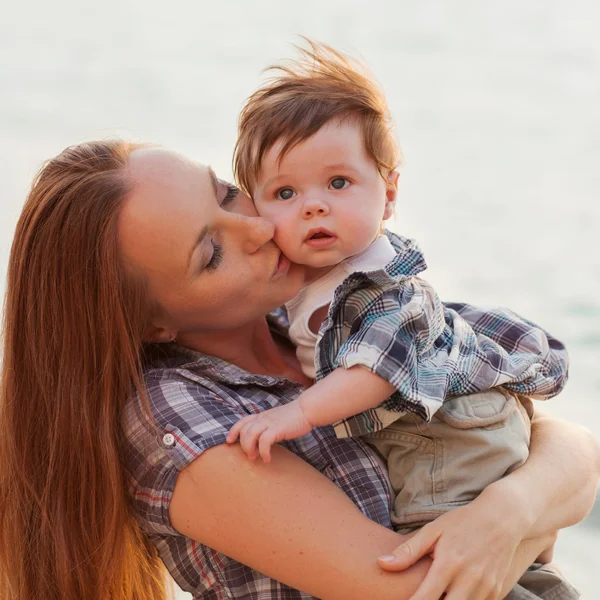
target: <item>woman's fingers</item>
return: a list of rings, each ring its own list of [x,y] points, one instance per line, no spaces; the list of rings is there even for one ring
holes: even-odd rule
[[[454,568],[450,565],[439,566],[435,559],[427,575],[415,593],[409,600],[436,600],[440,599],[448,587],[454,575]],[[462,598],[459,600],[469,600],[468,596]]]
[[[466,571],[461,571],[461,575],[454,579],[447,589],[446,592],[445,600],[500,600],[500,586],[493,585],[487,580],[485,576],[479,573],[471,572],[467,569]]]
[[[549,547],[540,554],[537,558],[535,562],[539,562],[544,564],[552,562],[554,553],[554,549],[558,536],[558,532],[553,533],[555,534],[550,534],[548,537],[550,541]]]
[[[410,600],[438,600],[445,593],[444,600],[500,600],[500,586],[493,583],[483,574],[477,571],[477,566],[473,569],[466,568],[458,562],[447,562],[443,565],[439,562],[434,560],[431,569],[422,583]]]
[[[445,600],[487,600],[493,586],[487,582],[489,578],[481,569],[480,565],[465,565],[461,558],[452,557],[445,560],[435,559],[425,579],[410,600],[437,600],[446,592]]]
[[[426,525],[415,533],[412,537],[393,550],[392,554],[378,557],[377,562],[382,569],[389,571],[399,571],[407,568],[432,551],[442,532],[432,525]]]

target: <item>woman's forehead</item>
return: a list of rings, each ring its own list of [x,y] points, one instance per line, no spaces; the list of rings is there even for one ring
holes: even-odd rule
[[[135,150],[130,156],[128,170],[134,187],[122,206],[119,222],[119,243],[126,256],[142,268],[150,262],[157,267],[157,262],[177,260],[178,253],[185,253],[198,234],[197,230],[210,222],[217,206],[213,181],[209,168],[170,151],[154,148]]]
[[[128,161],[129,173],[136,187],[140,187],[146,192],[152,192],[156,188],[187,189],[190,185],[199,184],[204,179],[210,176],[208,167],[172,151],[160,148],[141,148],[133,151],[130,155]]]
[[[204,209],[215,202],[215,191],[212,173],[210,168],[171,151],[155,148],[147,148],[134,151],[129,158],[128,169],[133,185],[127,205],[146,214],[155,212],[159,214]]]

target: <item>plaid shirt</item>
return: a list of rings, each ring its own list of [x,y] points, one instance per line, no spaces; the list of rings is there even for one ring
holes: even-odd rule
[[[170,523],[168,510],[178,472],[212,446],[223,444],[230,428],[241,417],[293,401],[303,390],[302,386],[278,378],[251,374],[218,358],[203,355],[173,344],[167,346],[163,357],[152,362],[145,374],[152,419],[147,416],[138,397],[133,397],[127,405],[124,416],[127,448],[126,465],[131,496],[138,521],[156,547],[167,568],[179,586],[197,598],[209,600],[305,600],[313,597],[291,588],[177,532]],[[337,439],[331,426],[314,429],[301,438],[282,444],[333,481],[358,507],[367,517],[389,528],[391,501],[385,470],[373,451],[359,439]],[[272,327],[285,327],[285,318],[282,312],[273,314]]]
[[[565,385],[568,372],[568,357],[565,347],[541,328],[506,309],[487,310],[460,303],[442,304],[432,287],[417,275],[426,269],[426,263],[414,241],[386,232],[397,253],[396,257],[383,268],[369,273],[354,272],[336,290],[327,317],[321,326],[315,352],[317,381],[340,367],[363,366],[390,382],[398,391],[377,407],[336,423],[334,427],[338,437],[357,436],[381,430],[407,412],[412,412],[429,421],[447,398],[483,391],[499,386],[520,395],[543,399],[556,395]]]

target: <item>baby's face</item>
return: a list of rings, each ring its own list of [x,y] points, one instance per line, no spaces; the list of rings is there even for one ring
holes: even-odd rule
[[[315,135],[296,146],[278,162],[281,143],[277,142],[264,157],[254,192],[254,202],[260,215],[272,221],[275,226],[275,241],[286,256],[293,262],[314,267],[324,267],[334,265],[364,250],[378,236],[382,220],[391,217],[396,194],[397,172],[391,172],[387,184],[379,173],[375,163],[366,153],[359,125],[351,121],[332,121],[323,126]]]

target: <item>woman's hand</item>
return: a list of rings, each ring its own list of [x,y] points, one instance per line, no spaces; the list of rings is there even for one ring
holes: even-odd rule
[[[271,446],[281,441],[303,436],[310,432],[312,428],[303,411],[300,402],[295,401],[288,404],[271,409],[258,414],[244,417],[231,428],[226,439],[227,443],[232,444],[239,438],[241,446],[248,457],[253,461],[259,454],[265,463],[269,463],[271,459]]]
[[[379,566],[388,571],[397,571],[405,569],[424,556],[431,555],[434,560],[427,576],[411,600],[425,600],[438,599],[446,592],[446,600],[489,600],[501,598],[501,590],[516,550],[522,540],[522,532],[518,521],[507,506],[502,504],[500,497],[490,494],[483,502],[477,499],[468,505],[456,509],[441,516],[418,531],[389,555],[377,558]]]
[[[529,562],[538,557],[546,558],[556,539],[556,531],[580,521],[588,514],[594,503],[600,472],[600,447],[590,432],[580,426],[542,415],[537,411],[532,423],[530,455],[524,465],[488,487],[472,503],[444,515],[424,527],[389,556],[379,557],[379,566],[388,571],[402,570],[426,554],[434,556],[434,562],[426,578],[411,600],[437,599],[446,591],[446,600],[488,600],[498,598],[507,593],[518,578],[514,565],[530,555]],[[518,546],[519,560],[511,561]],[[510,574],[507,569],[508,562],[512,562]],[[502,583],[502,592],[497,591]]]

